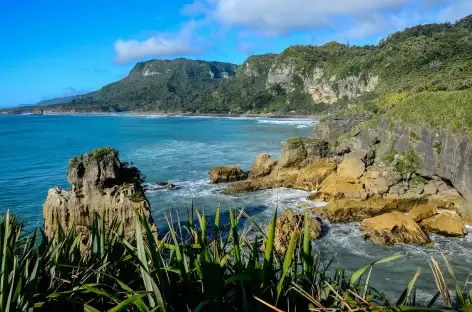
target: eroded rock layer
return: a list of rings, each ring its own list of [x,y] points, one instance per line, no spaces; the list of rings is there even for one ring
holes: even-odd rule
[[[109,148],[101,148],[70,160],[68,168],[68,180],[72,187],[71,191],[55,187],[49,190],[47,198],[43,206],[44,227],[47,236],[53,236],[57,234],[60,225],[63,231],[68,232],[73,226],[78,233],[88,234],[91,228],[94,217],[98,216],[104,220],[110,226],[114,221],[118,221],[126,236],[133,235],[135,228],[135,213],[143,213],[152,230],[157,234],[157,229],[151,215],[150,204],[146,198],[141,184],[143,179],[138,169],[130,166],[120,161],[116,150]]]

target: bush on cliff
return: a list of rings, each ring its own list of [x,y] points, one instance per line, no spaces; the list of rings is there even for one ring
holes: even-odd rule
[[[372,267],[383,262],[395,260],[401,255],[395,255],[369,264],[348,276],[344,270],[330,270],[330,265],[319,260],[312,252],[306,212],[303,233],[293,232],[287,250],[282,258],[274,252],[275,214],[266,236],[257,224],[253,224],[256,229],[254,239],[250,239],[247,231],[238,231],[240,219],[246,215],[242,211],[238,216],[230,209],[230,226],[220,226],[220,214],[219,209],[210,225],[205,215],[197,214],[197,225],[190,218],[186,227],[175,227],[169,222],[169,231],[161,241],[155,238],[143,216],[136,216],[136,231],[134,239],[126,240],[120,231],[120,223],[107,224],[95,217],[90,236],[86,239],[72,230],[65,234],[62,230],[53,238],[47,238],[40,230],[27,235],[22,234],[23,224],[7,212],[0,220],[0,311],[7,311],[144,311],[309,311],[326,311],[417,310],[413,287],[419,273],[415,274],[395,303],[389,301],[371,286]],[[443,306],[447,309],[457,308],[470,309],[472,297],[464,295],[456,280],[445,258],[443,258],[455,284],[456,296],[451,298],[442,272],[437,261],[431,260],[433,271],[439,290],[427,306]],[[443,303],[436,301],[442,295]],[[265,246],[264,252],[260,252],[261,245]]]

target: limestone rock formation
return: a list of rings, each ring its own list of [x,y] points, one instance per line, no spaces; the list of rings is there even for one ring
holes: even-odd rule
[[[303,232],[304,220],[304,215],[295,213],[292,209],[287,209],[277,218],[276,223],[275,237],[274,242],[274,246],[276,251],[281,254],[285,254],[291,237],[294,232],[301,236]],[[318,218],[314,218],[309,215],[308,221],[308,225],[309,235],[311,240],[317,239],[323,235],[322,222]],[[267,230],[271,227],[269,223]]]
[[[468,233],[461,219],[457,214],[453,213],[444,212],[421,221],[420,225],[425,231],[430,232],[437,233],[445,236],[458,237],[464,237]]]
[[[269,175],[274,167],[277,165],[277,160],[266,153],[261,153],[256,156],[254,164],[251,168],[249,176],[252,179]]]
[[[437,208],[435,205],[429,204],[425,204],[423,205],[419,205],[412,208],[408,213],[414,220],[418,222],[424,219],[429,218],[437,214]]]
[[[336,162],[330,159],[323,158],[316,161],[311,165],[305,168],[300,169],[297,175],[295,175],[296,179],[294,184],[291,187],[299,189],[308,190],[316,190],[319,186],[330,174],[334,173],[337,167]],[[284,186],[289,186],[287,181],[284,181]]]
[[[357,179],[362,176],[364,172],[366,167],[364,161],[359,157],[357,153],[349,153],[344,159],[337,169],[338,176],[344,178],[353,179]]]
[[[431,242],[429,238],[411,216],[406,215],[402,212],[394,211],[395,212],[388,213],[375,217],[366,219],[361,223],[360,228],[361,232],[365,235],[365,238],[371,240],[374,244],[385,245],[390,245],[402,243],[405,244],[416,244],[423,245]]]
[[[375,198],[373,197],[365,200],[355,199],[341,199],[335,200],[322,207],[318,207],[314,208],[314,212],[320,215],[322,218],[327,219],[331,222],[336,223],[342,223],[360,221],[364,219],[395,211],[401,211],[405,212],[416,205],[422,203],[416,199],[388,198]]]
[[[308,165],[321,158],[327,158],[329,151],[329,146],[328,142],[312,138],[292,138],[286,141],[283,147],[281,152],[279,165],[282,167],[291,167],[298,166],[300,167]]]
[[[348,139],[351,148],[370,148],[375,141],[377,147],[376,162],[380,162],[388,154],[393,152],[397,154],[410,153],[417,157],[418,173],[426,177],[440,177],[451,182],[453,186],[468,202],[472,202],[472,153],[470,153],[470,143],[467,133],[462,136],[452,135],[445,130],[407,124],[382,117],[375,125],[363,128]],[[440,187],[452,187],[439,180],[439,185],[425,185],[423,192],[432,195],[442,191]],[[472,213],[472,205],[462,206],[462,213]]]
[[[97,215],[105,220],[106,224],[110,224],[116,220],[120,222],[126,235],[133,235],[135,228],[135,212],[144,213],[146,219],[153,231],[157,232],[151,213],[149,203],[145,196],[142,186],[143,179],[138,169],[130,167],[120,161],[116,150],[109,148],[101,148],[70,160],[68,168],[68,181],[72,186],[72,190],[64,190],[58,187],[50,189],[43,207],[44,227],[47,236],[54,236],[58,230],[57,224],[59,223],[63,230],[68,232],[74,225],[77,231],[87,235],[91,227],[93,218]]]
[[[330,142],[332,142],[336,140],[342,135],[348,132],[358,124],[367,120],[371,117],[370,115],[360,114],[356,116],[350,116],[334,115],[329,118],[321,119],[316,125],[314,132],[314,137]]]
[[[244,180],[248,178],[248,173],[242,170],[239,165],[226,165],[224,166],[219,166],[212,169],[208,172],[210,176],[210,184],[230,182],[239,181]]]

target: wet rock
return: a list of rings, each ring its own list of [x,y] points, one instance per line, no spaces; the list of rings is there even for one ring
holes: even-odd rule
[[[422,220],[433,216],[437,214],[437,208],[435,205],[429,204],[425,204],[423,205],[419,205],[412,208],[408,213],[414,220],[418,222]]]
[[[373,197],[366,200],[352,199],[342,199],[336,200],[323,207],[317,207],[313,209],[315,213],[319,214],[323,219],[327,219],[331,222],[336,223],[343,223],[361,221],[364,219],[395,211],[405,212],[416,205],[424,203],[420,200],[412,199],[390,198],[373,198]]]
[[[425,231],[430,232],[437,233],[444,236],[455,237],[463,237],[467,234],[467,230],[464,225],[459,215],[454,213],[444,212],[439,214],[423,220],[421,221],[420,225]]]
[[[219,166],[212,169],[208,172],[210,176],[210,184],[222,183],[238,181],[244,180],[248,178],[248,173],[242,170],[239,165],[227,165],[225,166]]]
[[[411,216],[406,215],[402,212],[394,211],[394,212],[383,214],[379,216],[363,220],[360,226],[360,230],[365,236],[365,238],[371,240],[374,244],[383,245],[406,244],[416,244],[423,245],[431,242],[427,235],[415,221]]]
[[[157,229],[152,218],[149,203],[141,186],[142,178],[138,169],[130,167],[120,161],[116,150],[109,148],[102,148],[72,159],[69,164],[68,178],[73,190],[64,190],[58,187],[53,188],[48,191],[48,195],[43,207],[44,226],[46,235],[50,237],[56,235],[58,231],[58,223],[66,233],[74,227],[76,231],[84,235],[84,241],[87,241],[87,237],[90,231],[93,218],[97,215],[103,219],[106,224],[111,224],[116,220],[120,222],[126,236],[134,235],[135,229],[135,212],[143,213],[152,230],[157,234]]]
[[[304,220],[304,215],[295,213],[292,209],[287,209],[278,217],[276,221],[276,225],[274,245],[276,251],[280,254],[285,254],[291,237],[294,232],[301,236],[303,232]],[[322,224],[320,219],[309,216],[308,220],[309,224],[308,226],[309,234],[311,240],[317,239],[323,235]],[[270,227],[270,223],[267,228],[267,232]]]
[[[274,167],[277,165],[277,160],[266,153],[262,153],[258,155],[257,155],[255,159],[254,165],[251,168],[249,176],[252,179],[269,175]]]
[[[236,182],[231,184],[226,187],[225,193],[230,194],[244,193],[275,188],[283,186],[281,181],[273,177],[264,177],[252,180]]]

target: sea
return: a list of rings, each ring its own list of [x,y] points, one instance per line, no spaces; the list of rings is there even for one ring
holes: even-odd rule
[[[265,226],[276,209],[280,212],[288,208],[296,208],[305,205],[323,205],[306,200],[308,192],[283,188],[238,195],[223,194],[224,184],[209,185],[208,170],[221,164],[239,164],[244,170],[248,170],[257,154],[265,151],[278,159],[283,142],[294,136],[313,136],[313,128],[318,120],[291,118],[195,117],[123,114],[100,115],[0,115],[0,208],[2,212],[9,210],[25,219],[29,230],[42,225],[42,205],[46,198],[48,189],[55,186],[70,188],[67,179],[67,165],[70,158],[99,147],[110,146],[119,150],[121,160],[132,163],[139,168],[146,177],[147,186],[164,181],[174,184],[176,189],[152,188],[145,193],[151,204],[153,217],[161,230],[167,228],[167,219],[186,221],[190,207],[205,211],[205,215],[211,218],[220,205],[223,218],[220,222],[228,222],[228,208],[243,209],[257,222]],[[351,273],[365,265],[397,253],[403,253],[403,257],[394,261],[375,265],[372,271],[371,284],[395,303],[416,272],[420,271],[416,293],[418,302],[427,302],[437,293],[429,263],[432,257],[441,260],[442,254],[449,260],[461,285],[470,288],[472,279],[472,233],[462,239],[447,238],[433,234],[434,247],[425,247],[401,245],[390,247],[373,245],[370,241],[365,241],[359,230],[359,223],[341,224],[327,224],[328,232],[324,237],[313,242],[318,257],[325,262],[332,260],[331,269],[341,268]]]

